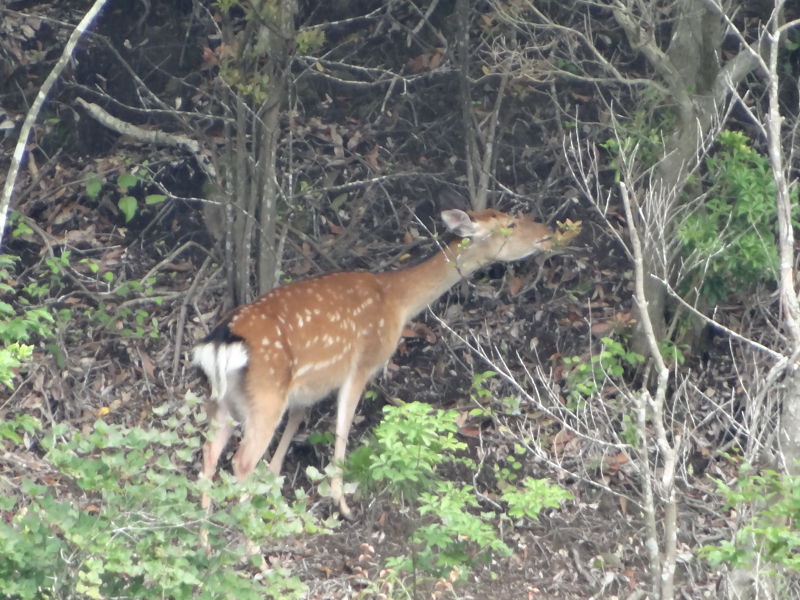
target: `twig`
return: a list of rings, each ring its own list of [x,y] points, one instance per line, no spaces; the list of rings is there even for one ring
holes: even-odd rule
[[[42,167],[40,167],[36,176],[30,185],[16,198],[15,207],[20,206],[24,201],[38,186],[44,178],[53,168],[63,153],[66,143],[65,143],[55,153]]]
[[[24,223],[40,237],[47,248],[48,253],[51,258],[55,257],[54,251],[52,245],[49,240],[49,234],[36,224],[34,220],[26,216],[23,216]]]
[[[309,256],[307,256],[301,246],[296,242],[287,236],[286,239],[291,247],[310,262],[314,268],[319,274],[323,274],[326,272],[314,259]]]
[[[677,294],[667,282],[654,275],[650,276],[665,285],[668,294],[678,301],[681,305],[703,321],[706,324],[710,324],[720,329],[725,332],[730,336],[759,350],[769,355],[773,358],[779,361],[785,361],[786,357],[782,354],[771,349],[753,340],[747,338],[726,327],[718,322],[708,317],[684,300],[681,296]]]
[[[397,181],[406,178],[412,178],[419,179],[421,175],[418,173],[408,172],[374,177],[370,179],[362,180],[325,188],[318,188],[311,186],[293,195],[296,200],[310,194],[337,194],[366,187],[375,184],[380,184],[384,182]]]
[[[150,270],[139,282],[143,288],[146,284],[147,280],[167,264],[171,263],[173,259],[185,249],[191,246],[197,247],[210,256],[210,252],[205,248],[196,242],[190,241],[184,244],[180,247],[172,252],[165,258]]]
[[[108,128],[141,141],[156,145],[162,145],[181,148],[193,154],[199,166],[212,181],[216,180],[216,170],[213,164],[204,153],[203,148],[196,140],[186,137],[155,130],[146,130],[121,120],[111,115],[99,106],[95,104],[87,102],[81,98],[77,98],[77,103],[87,110],[91,116]]]
[[[664,552],[663,563],[658,546],[658,532],[655,519],[656,506],[653,490],[655,469],[651,469],[647,452],[641,455],[641,470],[645,479],[643,487],[645,498],[645,523],[653,589],[660,591],[658,596],[669,600],[673,599],[674,577],[677,552],[677,501],[675,497],[675,480],[676,448],[680,447],[680,435],[673,435],[674,445],[670,445],[666,432],[664,408],[669,372],[663,359],[649,314],[644,287],[644,261],[642,247],[627,187],[624,182],[620,182],[621,196],[625,210],[634,258],[635,284],[635,299],[639,307],[652,361],[657,368],[657,385],[655,397],[651,398],[647,389],[643,388],[636,397],[637,433],[641,447],[646,448],[650,422],[655,432],[655,440],[662,457],[661,494],[664,504],[663,528]],[[648,403],[652,412],[648,420]]]
[[[288,224],[286,226],[289,231],[297,236],[302,240],[306,242],[336,270],[342,270],[342,267],[322,249],[320,245],[308,235]],[[321,268],[319,272],[323,272]]]
[[[193,297],[195,291],[199,283],[202,279],[203,273],[212,260],[211,256],[207,256],[197,273],[192,284],[186,294],[182,303],[177,324],[175,346],[173,362],[172,383],[174,384],[179,365],[181,352],[182,340],[184,329],[188,303]]]
[[[34,367],[29,371],[28,376],[24,381],[18,384],[11,395],[0,407],[0,412],[8,405],[12,402],[12,401],[25,386],[30,382],[37,371],[42,367],[43,361],[39,360],[41,361],[36,362]]]
[[[586,580],[588,584],[592,586],[596,586],[597,582],[595,578],[585,569],[582,563],[579,552],[577,547],[573,547],[571,551],[572,556],[574,563],[576,569],[582,577]]]
[[[175,208],[175,200],[172,198],[168,198],[166,204],[158,213],[138,235],[136,238],[143,241],[148,233],[160,223],[167,216],[169,212]]]
[[[203,329],[205,334],[207,335],[211,332],[202,317],[202,313],[199,308],[197,302],[197,297],[202,297],[208,284],[219,274],[224,272],[223,268],[219,268],[210,275],[201,287],[199,293],[193,298],[192,303],[194,309],[198,316],[198,320]]]

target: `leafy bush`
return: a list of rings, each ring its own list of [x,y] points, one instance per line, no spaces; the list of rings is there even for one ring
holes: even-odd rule
[[[776,279],[778,263],[775,235],[777,226],[774,179],[768,158],[748,147],[749,139],[740,132],[726,131],[721,133],[719,139],[722,149],[714,156],[707,160],[708,176],[711,186],[707,200],[682,223],[677,232],[685,253],[698,264],[686,282],[692,286],[701,285],[700,293],[712,302],[722,300],[732,291],[740,291],[752,285]],[[793,204],[797,205],[797,189],[793,188]]]
[[[767,471],[760,475],[750,474],[750,465],[744,464],[740,470],[736,490],[717,481],[718,492],[724,495],[728,509],[743,503],[750,505],[754,511],[753,515],[736,533],[732,541],[723,541],[717,546],[707,546],[701,549],[701,553],[715,567],[724,562],[734,568],[752,569],[755,564],[760,565],[769,576],[783,569],[795,572],[800,571],[800,477]]]
[[[386,564],[397,583],[400,574],[422,572],[435,577],[465,575],[464,568],[489,562],[493,555],[509,555],[511,551],[498,535],[492,521],[499,518],[495,512],[481,512],[473,487],[469,485],[458,487],[453,482],[440,480],[436,471],[446,463],[457,462],[475,469],[475,462],[455,455],[467,446],[456,439],[458,413],[454,411],[433,410],[423,403],[411,403],[396,407],[384,407],[385,418],[375,431],[375,436],[371,443],[353,452],[348,469],[351,477],[355,476],[361,484],[374,489],[382,487],[392,492],[394,497],[412,501],[411,511],[417,525],[409,540],[410,554],[390,558]],[[562,500],[571,497],[569,493],[542,481],[525,479],[520,490],[506,483],[501,496],[509,506],[509,516],[499,515],[500,519],[523,517],[536,518],[544,506],[557,507]]]
[[[470,410],[470,416],[481,416],[494,417],[499,411],[501,414],[517,416],[520,415],[520,397],[511,395],[500,398],[495,398],[490,390],[485,388],[485,382],[497,375],[492,371],[487,371],[483,373],[476,373],[473,378],[472,389],[472,398],[480,407]]]
[[[30,341],[32,335],[36,334],[46,337],[53,336],[49,326],[53,322],[53,318],[46,308],[37,308],[19,312],[8,303],[0,300],[0,383],[11,388],[15,371],[25,361],[29,359],[34,348],[24,342]],[[8,293],[15,294],[15,289],[5,281],[11,279],[10,270],[14,264],[16,257],[5,255],[0,255],[0,295]]]
[[[436,577],[442,577],[452,573],[459,573],[463,579],[463,568],[481,562],[489,564],[493,552],[505,557],[511,554],[511,550],[498,536],[490,520],[494,513],[472,514],[469,509],[475,510],[479,507],[472,486],[466,485],[458,489],[453,482],[440,482],[435,493],[424,492],[420,495],[417,510],[420,517],[431,516],[423,525],[416,528],[409,541],[414,552],[409,556],[398,556],[387,561],[387,568],[410,572],[419,569]]]
[[[0,498],[0,588],[10,600],[119,597],[153,599],[227,598],[248,599],[304,597],[305,586],[280,567],[256,577],[236,565],[245,555],[242,532],[254,540],[279,538],[305,531],[318,532],[324,527],[305,511],[303,493],[297,493],[297,501],[290,505],[283,500],[275,478],[261,468],[241,486],[230,476],[223,475],[220,482],[192,481],[184,475],[185,464],[203,441],[189,420],[173,416],[165,421],[166,430],[121,427],[97,421],[90,433],[68,432],[65,425],[56,425],[41,441],[57,474],[48,483],[72,483],[72,498],[57,498],[48,486],[26,480],[19,495]],[[0,435],[18,443],[20,428],[31,433],[40,427],[28,416],[0,427]],[[219,508],[208,518],[196,499],[206,489]],[[200,528],[208,529],[210,554],[201,549]],[[261,562],[260,554],[249,558],[254,566]],[[251,498],[239,501],[245,491]],[[183,410],[184,418],[191,408],[187,405]]]
[[[443,463],[455,460],[452,453],[466,449],[466,445],[456,439],[458,413],[454,411],[432,410],[427,404],[414,402],[397,407],[384,406],[384,419],[375,430],[372,442],[354,451],[351,455],[348,468],[348,477],[368,489],[386,488],[394,497],[402,495],[408,498],[415,498],[421,492],[436,489],[436,471]]]
[[[620,377],[624,371],[624,364],[635,366],[643,361],[644,357],[638,353],[626,351],[622,344],[607,337],[601,338],[604,348],[600,353],[592,356],[589,364],[582,362],[579,356],[571,357],[564,357],[563,361],[569,370],[566,376],[569,390],[567,407],[573,410],[578,408],[585,398],[589,397],[600,389],[606,377]]]
[[[507,487],[502,491],[502,499],[509,504],[508,515],[513,518],[527,517],[536,520],[544,507],[557,508],[565,500],[569,500],[573,498],[571,493],[556,486],[551,485],[545,480],[538,480],[527,477],[523,482],[523,488]]]

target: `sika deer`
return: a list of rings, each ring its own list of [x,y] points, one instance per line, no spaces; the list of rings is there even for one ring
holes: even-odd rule
[[[245,434],[233,459],[233,471],[239,482],[249,475],[267,448],[284,412],[289,410],[285,430],[271,462],[270,470],[278,476],[287,450],[309,407],[338,388],[338,400],[334,458],[338,463],[344,459],[348,435],[360,397],[369,378],[391,357],[401,336],[404,324],[459,281],[487,263],[520,259],[550,248],[551,229],[524,214],[515,218],[494,209],[468,213],[450,209],[441,214],[446,227],[466,240],[454,241],[434,257],[415,267],[389,273],[347,272],[335,273],[279,287],[236,311],[203,339],[194,351],[194,363],[202,368],[211,384],[212,426],[217,432],[205,443],[202,477],[211,478],[233,428],[233,421],[244,423]],[[331,483],[332,494],[344,517],[351,516],[341,488],[341,475],[334,476]],[[203,497],[203,506],[209,507],[209,498]]]

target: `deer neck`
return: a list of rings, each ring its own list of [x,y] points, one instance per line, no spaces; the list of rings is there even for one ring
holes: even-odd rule
[[[459,281],[490,261],[485,248],[475,241],[469,240],[456,240],[432,258],[414,267],[391,273],[381,275],[387,296],[391,298],[404,314],[404,320],[410,319],[436,300]]]

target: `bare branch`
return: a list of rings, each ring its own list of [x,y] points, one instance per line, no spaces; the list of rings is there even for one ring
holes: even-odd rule
[[[22,126],[12,159],[2,196],[0,200],[0,245],[2,241],[6,222],[6,216],[20,166],[26,150],[28,138],[46,98],[51,89],[71,58],[78,41],[86,30],[90,26],[108,0],[96,0],[94,4],[74,30],[65,46],[60,59],[48,76],[38,92],[36,99],[30,109]]]
[[[121,134],[126,135],[138,140],[156,145],[162,145],[181,148],[193,154],[196,158],[199,166],[204,169],[212,180],[216,180],[216,172],[213,165],[208,159],[201,146],[196,140],[156,130],[146,130],[116,118],[97,105],[86,101],[81,98],[77,98],[77,102],[83,107],[96,119],[105,126]]]

